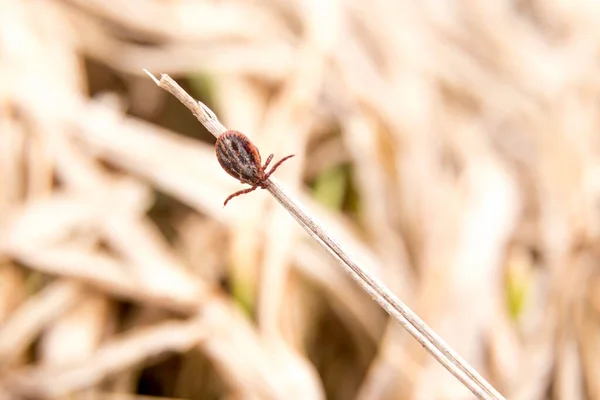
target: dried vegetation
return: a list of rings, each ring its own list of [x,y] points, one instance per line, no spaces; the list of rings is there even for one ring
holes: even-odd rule
[[[367,268],[372,270],[509,399],[600,399],[600,141],[600,8],[595,1],[513,0],[459,2],[387,0],[312,1],[4,0],[0,1],[0,398],[133,398],[141,394],[163,398],[296,399],[465,399],[470,394],[370,300],[264,190],[235,199],[224,209],[221,202],[241,185],[221,170],[214,156],[213,139],[177,100],[157,88],[141,69],[170,74],[215,110],[226,126],[247,133],[265,154],[298,154],[276,174]]]

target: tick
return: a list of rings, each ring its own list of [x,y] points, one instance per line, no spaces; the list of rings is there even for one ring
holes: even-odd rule
[[[217,158],[220,165],[227,173],[241,182],[251,185],[251,188],[238,191],[230,195],[224,202],[224,207],[234,197],[251,192],[259,188],[266,189],[269,184],[268,180],[271,174],[285,161],[295,155],[288,155],[273,165],[269,172],[265,172],[267,167],[273,159],[274,155],[270,153],[264,165],[261,165],[261,156],[256,146],[251,142],[249,138],[240,132],[232,130],[229,130],[220,135],[216,141],[215,148]]]

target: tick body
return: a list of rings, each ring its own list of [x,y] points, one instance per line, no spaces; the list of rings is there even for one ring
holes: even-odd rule
[[[261,164],[262,162],[260,154],[256,146],[251,142],[249,138],[240,132],[232,130],[229,130],[219,136],[215,145],[216,156],[221,166],[227,173],[241,182],[251,185],[251,188],[236,192],[229,196],[224,202],[224,206],[234,197],[250,192],[259,188],[266,189],[269,183],[268,179],[273,172],[285,161],[295,155],[290,155],[283,158],[274,165],[269,172],[265,172],[267,167],[273,159],[273,154],[269,155],[264,165]]]

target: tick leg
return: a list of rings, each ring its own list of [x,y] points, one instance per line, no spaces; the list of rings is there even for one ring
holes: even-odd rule
[[[263,169],[264,171],[272,160],[274,156],[273,154],[270,154],[267,159],[263,167]]]
[[[266,175],[264,179],[265,180],[267,180],[274,171],[285,161],[293,157],[295,155],[293,154],[285,157],[277,162]]]
[[[238,191],[232,194],[226,199],[224,203],[224,207],[226,206],[229,201],[233,198],[238,196],[244,194],[251,192],[258,188],[258,186],[254,186],[250,188]]]

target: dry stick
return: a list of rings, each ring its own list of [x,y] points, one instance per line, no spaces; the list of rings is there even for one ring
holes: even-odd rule
[[[506,400],[503,396],[498,392],[449,346],[408,307],[377,279],[368,272],[357,265],[324,228],[317,224],[300,205],[298,201],[289,197],[276,182],[270,179],[267,189],[292,215],[305,229],[316,240],[343,266],[345,270],[360,286],[364,290],[400,324],[438,361],[473,393],[481,400]],[[182,102],[216,138],[227,130],[218,120],[216,116],[206,105],[194,99],[166,74],[162,74],[160,80],[156,79],[150,72],[144,69],[157,85],[169,92]]]

